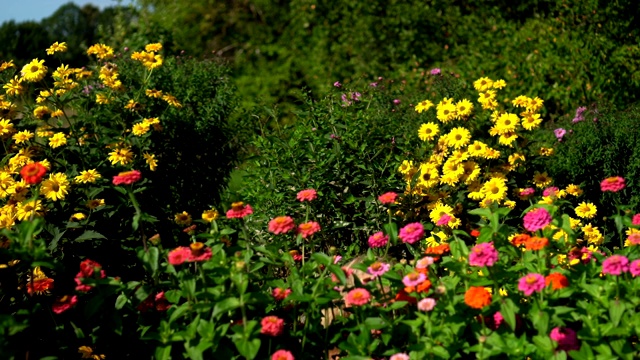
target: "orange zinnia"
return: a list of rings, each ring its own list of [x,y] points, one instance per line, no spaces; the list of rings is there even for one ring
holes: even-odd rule
[[[526,244],[526,243],[531,237],[530,235],[526,234],[519,234],[515,236],[511,241],[514,246],[518,246]]]
[[[417,292],[420,293],[424,293],[428,292],[431,286],[431,282],[427,279],[421,283],[416,286],[405,286],[403,290],[407,293]]]
[[[425,250],[425,254],[430,255],[442,255],[449,252],[451,247],[447,243],[436,246],[429,247]],[[434,260],[438,261],[439,257],[440,256],[434,256]]]
[[[563,274],[557,273],[551,273],[551,274],[545,277],[545,285],[547,286],[551,285],[553,290],[556,290],[565,288],[569,286],[569,283],[567,278]]]
[[[547,238],[543,237],[532,237],[524,243],[526,251],[527,250],[541,250],[546,246],[550,243],[549,242]]]
[[[466,291],[464,299],[465,303],[469,306],[476,309],[480,309],[491,304],[492,297],[490,293],[483,287],[476,287],[472,286]]]

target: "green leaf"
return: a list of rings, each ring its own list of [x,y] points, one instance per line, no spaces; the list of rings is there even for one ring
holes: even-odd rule
[[[187,312],[189,309],[189,303],[185,303],[177,307],[172,307],[168,310],[170,311],[175,308],[176,309],[172,311],[169,319],[169,323],[170,323],[177,319]]]
[[[212,316],[213,317],[215,317],[220,314],[226,312],[230,311],[236,308],[240,307],[240,300],[236,298],[232,297],[233,298],[228,298],[216,303]]]
[[[623,315],[625,310],[625,305],[624,303],[619,301],[620,300],[615,300],[610,302],[609,312],[611,320],[614,326],[618,326]]]
[[[87,230],[82,234],[75,239],[74,241],[79,242],[86,241],[84,240],[101,239],[106,239],[106,237],[99,233],[95,231],[91,230]]]
[[[165,292],[165,297],[167,300],[169,302],[173,304],[177,304],[181,297],[180,292],[179,290],[169,290]]]
[[[515,314],[518,312],[518,308],[511,299],[507,298],[501,303],[500,307],[500,311],[505,321],[509,326],[512,330],[516,329],[516,318]]]
[[[396,224],[392,222],[391,223],[387,223],[383,225],[384,233],[390,237],[391,244],[397,244],[398,234],[398,229],[397,224]]]
[[[243,336],[234,336],[233,341],[235,345],[241,355],[248,359],[254,359],[258,352],[260,348],[261,343],[260,339],[255,338],[253,339],[249,339]]]
[[[327,255],[323,253],[319,252],[315,253],[313,253],[311,257],[317,262],[322,265],[327,266],[329,266],[333,262],[331,258]]]
[[[160,360],[168,360],[172,357],[170,357],[172,345],[167,345],[169,346],[158,346],[155,351],[155,359]]]
[[[119,310],[120,309],[122,309],[127,302],[128,301],[127,296],[123,293],[121,293],[117,298],[115,304],[115,308]]]

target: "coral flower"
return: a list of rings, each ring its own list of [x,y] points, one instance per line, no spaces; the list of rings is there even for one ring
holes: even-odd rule
[[[420,238],[424,236],[424,229],[423,225],[419,222],[417,222],[408,224],[401,229],[398,237],[405,243],[413,244],[413,243],[417,242]]]
[[[248,204],[245,205],[243,202],[233,202],[230,210],[228,210],[226,214],[227,218],[243,218],[253,213],[253,211],[250,205]]]
[[[52,306],[52,311],[57,314],[64,312],[74,306],[77,302],[77,296],[73,295],[74,296],[66,295],[57,299]]]
[[[543,208],[538,208],[528,212],[524,217],[524,226],[526,230],[533,232],[542,229],[550,223],[552,219],[551,216],[547,210]]]
[[[371,275],[374,278],[381,276],[385,273],[390,269],[390,264],[384,263],[377,261],[373,263],[367,268],[367,273]]]
[[[298,227],[297,232],[304,238],[311,236],[317,232],[321,229],[319,224],[318,223],[313,221],[309,221],[309,222],[301,224]]]
[[[292,353],[286,350],[278,350],[271,356],[271,360],[295,360],[295,359]]]
[[[168,260],[170,264],[176,266],[176,265],[180,265],[189,259],[190,255],[191,255],[191,251],[189,248],[185,247],[179,247],[169,252],[168,256]]]
[[[473,247],[470,252],[469,257],[469,265],[482,267],[485,266],[493,266],[498,259],[498,253],[494,246],[492,241],[488,243],[481,243]]]
[[[280,301],[284,300],[287,296],[289,296],[292,291],[291,289],[286,288],[275,288],[272,292],[272,296],[273,296],[275,300]]]
[[[141,178],[141,172],[137,170],[130,170],[132,171],[120,172],[118,175],[114,176],[112,181],[114,185],[118,186],[123,184],[126,185],[130,185],[134,183],[139,181]]]
[[[523,292],[526,296],[530,296],[535,292],[539,292],[543,290],[545,286],[545,279],[542,275],[535,273],[531,273],[519,279],[518,289]]]
[[[210,259],[212,255],[212,251],[211,248],[205,248],[204,244],[200,242],[191,243],[189,248],[190,252],[187,261],[192,262],[200,262],[205,261]]]
[[[480,309],[491,304],[491,300],[492,298],[490,293],[483,287],[479,287],[471,286],[466,292],[464,298],[465,303],[471,308]]]
[[[625,179],[619,176],[614,176],[616,177],[610,177],[603,180],[602,181],[600,185],[601,189],[601,191],[606,192],[608,191],[613,192],[617,192],[625,188]]]
[[[527,197],[532,195],[535,193],[535,189],[533,188],[528,188],[520,190],[519,195],[521,197]]]
[[[408,360],[411,358],[405,353],[397,353],[393,355],[388,359],[391,360]]]
[[[21,176],[27,184],[37,184],[41,182],[47,170],[42,164],[38,162],[33,162],[35,163],[28,164],[23,167],[20,172]]]
[[[548,239],[544,237],[530,237],[530,238],[526,240],[524,244],[526,250],[541,250],[545,248],[549,243]]]
[[[558,343],[557,350],[563,351],[578,350],[580,347],[575,331],[569,328],[563,327],[557,327],[552,330],[550,334],[550,338],[554,341]]]
[[[389,239],[389,237],[383,234],[385,233],[382,232],[377,232],[369,237],[368,242],[369,246],[373,248],[378,248],[383,247],[388,243]]]
[[[283,331],[284,327],[284,320],[275,316],[267,316],[262,319],[261,324],[262,328],[260,329],[262,334],[275,337],[281,335]]]
[[[370,293],[364,288],[357,288],[348,292],[344,300],[346,305],[349,306],[353,305],[354,306],[361,306],[366,304],[370,302],[371,297]]]
[[[543,195],[543,196],[547,197],[550,196],[554,196],[558,193],[559,189],[560,188],[552,186],[545,189],[544,188]]]
[[[425,312],[432,311],[434,308],[436,304],[436,300],[432,298],[426,298],[419,301],[417,305],[419,310]]]
[[[640,259],[636,260],[635,260],[630,264],[629,268],[629,272],[633,275],[631,276],[636,277],[640,275]]]
[[[38,294],[49,293],[49,291],[53,286],[54,280],[50,278],[47,277],[39,279],[35,279],[27,282],[27,290],[29,295],[34,293]]]
[[[569,283],[567,278],[563,274],[557,273],[552,273],[545,277],[545,286],[547,286],[551,285],[553,290],[557,290],[565,288],[569,286]]]
[[[87,278],[97,278],[102,279],[106,277],[106,275],[100,264],[94,261],[89,259],[84,259],[80,264],[80,270],[74,279],[77,285],[75,290],[82,292],[86,292],[92,289],[94,286],[84,284],[83,280]]]
[[[602,268],[602,273],[605,274],[613,275],[617,276],[629,271],[629,261],[627,257],[620,255],[613,255],[603,261]]]
[[[383,204],[391,204],[395,203],[397,198],[397,194],[394,192],[388,192],[384,194],[383,194],[378,197],[378,200]]]
[[[294,221],[291,217],[287,216],[280,216],[273,219],[269,222],[268,227],[269,232],[276,234],[283,234],[292,231],[295,227]]]
[[[436,261],[435,260],[433,257],[427,256],[420,259],[416,262],[416,269],[420,272],[422,271],[420,270],[425,270]]]
[[[317,194],[316,190],[312,189],[307,189],[301,191],[297,193],[297,199],[301,202],[308,201],[312,201],[316,199],[317,198]]]

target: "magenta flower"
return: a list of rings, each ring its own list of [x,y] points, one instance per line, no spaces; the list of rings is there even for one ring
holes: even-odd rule
[[[524,216],[524,228],[529,231],[534,232],[538,230],[542,229],[549,224],[552,220],[551,216],[547,210],[543,208],[537,208],[530,211]]]
[[[432,298],[425,298],[418,302],[417,306],[419,310],[425,312],[432,311],[434,308],[436,304],[436,300]]]
[[[372,275],[373,278],[378,278],[376,277],[381,276],[385,273],[390,269],[390,264],[376,261],[367,268],[367,273],[371,275]]]
[[[635,214],[632,219],[632,225],[640,225],[640,212],[639,214]]]
[[[337,81],[333,83],[333,86],[337,88],[341,88],[342,86],[342,84],[338,81]]]
[[[636,260],[635,260],[630,264],[629,269],[629,271],[633,277],[636,277],[640,275],[640,259]]]
[[[527,189],[522,189],[519,194],[519,196],[524,197],[532,195],[535,193],[535,189],[533,188],[525,188]]]
[[[481,243],[473,247],[470,252],[469,257],[469,265],[481,267],[486,266],[493,266],[498,259],[498,253],[494,246],[492,241],[487,243]]]
[[[551,187],[547,187],[543,192],[543,196],[555,196],[559,190],[559,188],[557,187],[553,187],[553,186]]]
[[[562,141],[563,138],[566,133],[566,130],[562,128],[558,128],[554,130],[554,133],[558,141]]]
[[[437,220],[436,226],[443,226],[448,224],[452,219],[452,217],[451,216],[447,214],[443,214],[438,221]]]
[[[403,284],[408,287],[413,286],[417,286],[426,280],[426,275],[421,273],[417,272],[414,271],[406,275],[403,279]]]
[[[605,192],[608,191],[613,192],[617,192],[625,188],[625,179],[619,176],[614,176],[616,177],[610,177],[603,180],[602,181],[600,185],[601,189],[601,191]]]
[[[418,222],[408,224],[401,229],[398,236],[404,243],[412,244],[418,241],[422,237],[424,236],[424,229],[423,225],[419,222]]]
[[[526,296],[530,296],[535,292],[541,292],[545,287],[545,279],[542,275],[535,273],[531,273],[519,279],[518,289],[523,292]]]
[[[378,248],[383,247],[388,243],[389,239],[389,237],[383,234],[385,233],[382,232],[377,232],[369,237],[368,242],[369,246],[372,248]]]
[[[575,123],[580,122],[584,120],[584,115],[582,114],[586,111],[586,107],[579,107],[576,109],[576,113],[574,118],[571,123]]]
[[[557,350],[562,351],[578,350],[580,348],[577,337],[575,331],[569,328],[563,327],[557,327],[552,330],[550,334],[550,338],[554,341],[558,343]]]
[[[602,273],[605,274],[613,275],[617,276],[629,271],[629,261],[627,257],[620,255],[613,255],[603,261],[602,268]]]
[[[439,68],[435,68],[430,71],[430,74],[435,76],[436,75],[440,75],[441,73],[441,69]]]

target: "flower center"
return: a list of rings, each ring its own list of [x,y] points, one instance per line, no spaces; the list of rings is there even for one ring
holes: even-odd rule
[[[244,208],[244,203],[242,202],[233,202],[231,206],[233,211],[242,211]]]

